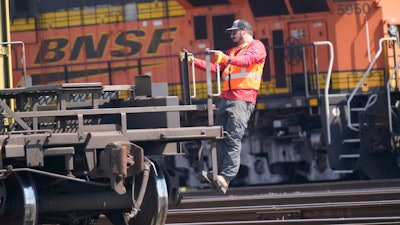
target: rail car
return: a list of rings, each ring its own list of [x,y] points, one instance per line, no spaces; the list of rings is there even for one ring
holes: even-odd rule
[[[179,105],[178,96],[168,96],[166,84],[154,84],[149,76],[138,76],[134,85],[104,85],[99,82],[71,83],[32,86],[27,83],[22,87],[0,89],[0,104],[2,120],[0,128],[0,225],[36,225],[40,224],[79,225],[95,224],[100,215],[105,215],[112,224],[119,225],[160,225],[165,224],[168,204],[178,204],[180,200],[178,176],[166,167],[164,155],[175,155],[182,154],[181,143],[185,141],[195,141],[200,142],[206,140],[213,142],[223,137],[223,127],[213,125],[213,116],[214,106],[210,97],[206,104]],[[2,47],[1,68],[1,76],[6,79],[11,73],[11,45],[24,43],[9,41],[6,27],[2,21],[1,43],[7,47]],[[190,126],[182,126],[180,113],[206,111],[210,118],[204,125]],[[0,5],[0,13],[7,15],[7,1],[2,1]],[[207,82],[211,85],[211,73]],[[197,154],[201,153],[201,149],[197,149]],[[216,155],[215,147],[212,154]],[[24,77],[26,81],[30,78]]]
[[[206,73],[194,69],[194,76],[188,75],[177,55],[183,48],[199,57],[205,57],[210,49],[227,50],[231,45],[231,41],[224,31],[237,18],[247,19],[253,25],[255,36],[265,44],[268,55],[256,109],[243,142],[241,170],[231,185],[250,185],[286,182],[321,181],[347,179],[378,179],[399,177],[399,67],[399,37],[400,19],[396,10],[400,3],[395,0],[322,0],[288,1],[224,0],[212,1],[172,0],[108,1],[83,2],[42,0],[37,2],[14,0],[10,4],[11,13],[9,21],[12,39],[23,42],[26,56],[23,61],[19,60],[23,56],[22,45],[16,44],[13,51],[16,55],[12,65],[14,76],[7,79],[6,87],[30,85],[35,86],[47,84],[56,85],[67,83],[100,82],[104,85],[135,85],[135,76],[143,75],[151,77],[154,82],[166,84],[169,96],[178,96],[180,104],[187,105],[208,102]],[[211,158],[206,153],[201,163],[194,150],[211,145],[206,141],[192,141],[182,142],[183,154],[172,158],[166,157],[183,186],[201,186],[196,176],[198,163],[205,167],[213,165]],[[194,125],[203,123],[208,114],[196,111],[184,115],[184,123]],[[183,87],[181,82],[188,77],[192,85]],[[217,86],[214,78],[213,90]]]
[[[181,143],[185,141],[215,141],[223,137],[223,127],[213,125],[213,116],[214,106],[210,97],[206,104],[181,105],[177,96],[168,96],[166,84],[153,83],[150,76],[136,76],[135,84],[113,85],[105,85],[99,82],[75,82],[55,84],[31,85],[31,78],[24,74],[22,87],[7,87],[12,77],[12,69],[13,45],[21,45],[24,49],[24,41],[11,41],[8,29],[8,1],[0,1],[0,15],[5,15],[0,24],[1,52],[1,75],[3,87],[0,91],[1,124],[0,129],[0,225],[36,225],[40,224],[77,225],[86,225],[95,224],[100,215],[105,215],[112,224],[119,225],[165,225],[168,205],[180,203],[178,177],[164,165],[164,155],[175,155],[182,154]],[[206,111],[210,119],[203,125],[185,126],[181,122],[180,114],[196,111]],[[207,79],[211,85],[211,73]],[[215,147],[212,154],[216,155]]]

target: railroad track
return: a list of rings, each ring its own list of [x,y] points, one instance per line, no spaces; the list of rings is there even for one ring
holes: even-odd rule
[[[168,212],[167,225],[194,225],[254,224],[367,224],[400,224],[400,180],[383,180],[381,181],[364,181],[298,185],[282,185],[262,187],[240,188],[232,188],[227,195],[218,195],[208,190],[184,193],[182,201],[178,206],[171,206]],[[99,225],[109,225],[100,221]]]

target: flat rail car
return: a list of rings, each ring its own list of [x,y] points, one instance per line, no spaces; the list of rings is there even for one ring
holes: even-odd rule
[[[186,111],[207,110],[206,106],[195,105],[185,106],[179,105],[178,97],[137,96],[134,88],[130,86],[103,86],[99,83],[70,83],[59,85],[8,89],[0,90],[2,117],[11,121],[8,125],[3,124],[0,137],[2,148],[0,191],[0,222],[5,225],[68,224],[89,224],[97,219],[100,214],[106,215],[113,224],[122,224],[122,220],[129,224],[164,224],[168,204],[177,204],[179,200],[179,184],[176,177],[161,166],[163,162],[160,156],[181,154],[178,142],[190,140],[215,140],[223,137],[222,127],[209,125],[192,127],[181,127],[179,113]],[[13,101],[16,105],[15,111],[5,103]]]
[[[112,224],[160,225],[165,224],[168,204],[179,204],[180,197],[178,177],[166,165],[164,155],[172,156],[182,154],[181,144],[185,141],[214,141],[223,138],[223,128],[213,124],[213,112],[212,93],[206,104],[181,105],[177,96],[168,96],[166,84],[154,84],[149,76],[137,76],[135,85],[104,85],[99,82],[71,83],[31,86],[30,82],[24,82],[24,86],[12,88],[5,86],[0,90],[0,105],[2,122],[0,128],[0,225],[36,225],[40,224],[81,225],[95,224],[100,215],[105,215]],[[7,20],[2,20],[1,44],[5,46],[1,48],[1,76],[6,84],[11,77],[11,61],[10,46],[15,44],[25,46],[21,41],[11,42],[7,33]],[[181,114],[203,110],[210,117],[203,125],[185,126],[181,121]],[[2,1],[0,7],[2,14],[8,11],[7,1]],[[24,81],[29,81],[30,77],[23,76]],[[196,154],[203,154],[199,147]],[[216,155],[215,147],[211,154]]]

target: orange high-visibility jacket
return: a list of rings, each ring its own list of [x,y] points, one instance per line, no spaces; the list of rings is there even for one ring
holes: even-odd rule
[[[253,40],[249,45],[249,43],[245,43],[239,46],[228,51],[227,53],[230,57],[231,61],[225,68],[222,75],[222,79],[224,80],[223,87],[224,91],[236,89],[250,89],[259,90],[261,82],[262,75],[265,59],[260,62],[254,62],[247,66],[246,63],[240,61],[246,61],[246,57],[237,57],[240,56],[244,56],[246,52],[249,48],[257,48],[256,45],[263,44],[257,40]],[[265,57],[265,51],[260,51],[255,51],[255,53],[259,53]]]

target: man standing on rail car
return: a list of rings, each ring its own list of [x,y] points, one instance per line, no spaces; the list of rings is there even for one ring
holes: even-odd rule
[[[261,79],[267,53],[265,47],[261,41],[254,39],[253,29],[249,22],[245,20],[238,19],[234,21],[231,27],[226,29],[236,46],[228,50],[225,55],[222,51],[215,51],[212,56],[211,71],[216,73],[216,66],[218,63],[222,71],[223,88],[216,118],[216,125],[221,125],[227,133],[227,137],[217,141],[218,176],[217,181],[212,182],[212,172],[201,171],[200,180],[209,183],[211,187],[220,192],[225,193],[229,186],[230,181],[234,179],[239,171],[240,161],[241,141],[247,127],[247,124],[255,108],[256,100],[259,88],[261,83]],[[200,69],[205,70],[206,66],[205,60],[189,57],[189,63],[194,63],[195,67]]]

